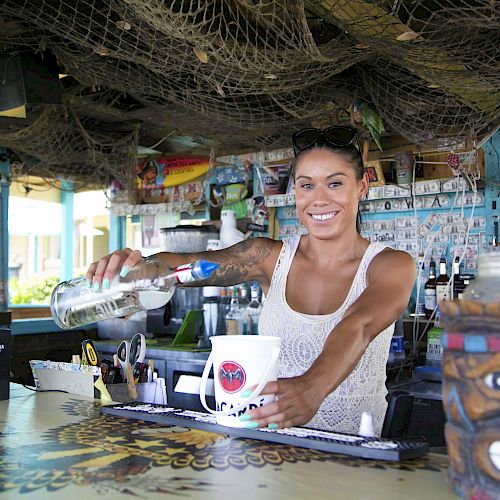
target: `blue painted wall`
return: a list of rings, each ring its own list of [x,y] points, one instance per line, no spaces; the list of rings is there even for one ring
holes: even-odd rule
[[[488,241],[492,242],[494,237],[497,245],[499,245],[498,236],[498,227],[500,215],[500,131],[498,131],[483,145],[485,168],[485,180],[486,184],[485,191],[485,211],[487,219],[487,229]]]

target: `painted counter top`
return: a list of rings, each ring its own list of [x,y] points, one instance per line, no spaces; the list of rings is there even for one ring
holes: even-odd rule
[[[431,498],[435,500],[456,498],[447,488],[447,456],[431,454],[421,458],[398,463],[361,459],[250,439],[238,439],[203,431],[114,418],[100,415],[98,401],[58,392],[36,393],[12,384],[10,400],[0,402],[0,496],[6,499],[62,499],[121,498],[125,495],[138,498],[155,499],[170,495],[182,498],[211,499],[231,498],[244,499],[379,499],[390,500]]]

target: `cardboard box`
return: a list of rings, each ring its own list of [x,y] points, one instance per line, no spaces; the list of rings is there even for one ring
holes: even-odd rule
[[[99,367],[69,363],[38,360],[31,360],[30,364],[37,389],[41,391],[46,390],[58,390],[91,398],[101,398],[101,392],[96,384],[101,374]],[[136,384],[138,396],[137,401],[148,403],[167,404],[165,379],[157,378],[153,382]],[[109,384],[104,386],[114,402],[129,402],[134,400],[129,394],[127,383]]]

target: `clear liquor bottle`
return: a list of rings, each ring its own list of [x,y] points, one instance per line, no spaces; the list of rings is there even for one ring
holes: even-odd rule
[[[225,319],[225,317],[229,311],[230,307],[231,297],[231,292],[229,287],[221,287],[220,296],[220,300],[222,312],[223,315]]]
[[[177,285],[207,279],[219,266],[215,263],[202,260],[178,267],[173,271],[161,261],[155,258],[146,258],[137,263],[124,278],[117,275],[109,288],[100,290],[87,286],[85,277],[81,277],[60,283],[54,288],[51,298],[51,313],[56,324],[61,328],[66,329],[81,326],[103,320],[131,315],[140,311],[155,309],[163,306],[170,300]]]
[[[242,284],[238,286],[239,296],[239,303],[242,310],[245,310],[250,302],[248,295],[247,285],[246,284]]]
[[[246,309],[247,329],[247,334],[254,335],[258,335],[259,333],[258,328],[259,320],[262,308],[262,304],[259,300],[259,289],[257,285],[252,285],[251,290],[251,300]]]
[[[232,287],[232,293],[230,307],[229,311],[226,315],[226,335],[243,335],[244,331],[244,316],[239,304],[238,290],[237,287]]]

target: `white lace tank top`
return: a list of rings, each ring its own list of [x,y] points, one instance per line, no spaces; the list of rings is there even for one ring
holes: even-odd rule
[[[279,377],[284,378],[298,376],[304,373],[311,365],[322,351],[326,338],[343,317],[348,308],[366,288],[366,273],[371,260],[387,246],[377,243],[372,243],[367,247],[344,303],[333,313],[322,315],[307,315],[293,310],[288,304],[285,297],[287,276],[300,240],[300,235],[284,240],[262,311],[259,322],[260,335],[281,336],[280,368]],[[351,374],[330,395],[326,397],[317,413],[306,426],[314,428],[352,434],[357,434],[359,429],[361,413],[368,410],[372,413],[375,434],[380,436],[387,407],[386,397],[386,367],[394,323],[378,335],[369,345]]]

